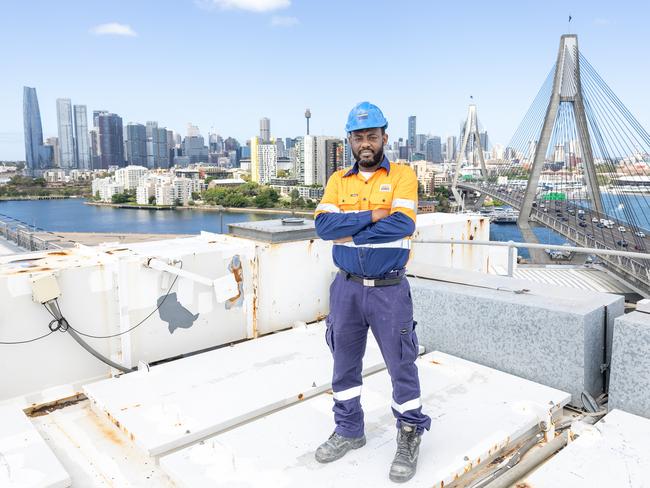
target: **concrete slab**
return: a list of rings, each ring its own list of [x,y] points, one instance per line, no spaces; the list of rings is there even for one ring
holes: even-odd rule
[[[336,463],[320,464],[314,460],[314,449],[333,432],[332,396],[324,394],[256,420],[161,458],[160,465],[179,487],[198,487],[271,486],[278,488],[307,486],[311,488],[332,487],[382,487],[395,486],[388,478],[388,469],[395,452],[395,425],[391,410],[391,382],[386,370],[364,378],[362,398],[365,412],[367,446],[349,453]],[[570,398],[566,393],[438,352],[433,352],[418,359],[424,409],[432,418],[432,427],[422,440],[418,473],[409,483],[410,488],[448,486],[451,482],[476,468],[481,463],[560,409]]]
[[[0,406],[0,485],[4,488],[63,488],[71,486],[71,478],[24,413],[17,407],[9,405]]]
[[[604,377],[601,370],[604,360],[606,312],[603,304],[595,300],[577,300],[569,296],[552,296],[534,293],[513,283],[496,286],[471,282],[466,284],[438,280],[410,278],[414,307],[414,317],[418,324],[418,337],[428,350],[438,350],[571,393],[574,404],[580,405],[581,392],[586,391],[597,397],[604,389]]]
[[[617,410],[613,410],[597,423],[583,431],[579,438],[570,444],[526,479],[527,486],[538,488],[555,488],[563,486],[574,488],[615,487],[646,488],[650,485],[650,420]]]
[[[615,320],[612,363],[608,405],[610,409],[620,409],[633,414],[650,418],[650,314],[639,312],[633,312]]]
[[[282,332],[153,367],[149,372],[137,372],[87,385],[84,390],[96,410],[105,414],[149,455],[156,456],[226,429],[278,408],[306,399],[329,389],[331,384],[332,358],[325,341],[325,324],[319,323]],[[364,374],[375,372],[385,367],[378,347],[370,333],[364,363]]]

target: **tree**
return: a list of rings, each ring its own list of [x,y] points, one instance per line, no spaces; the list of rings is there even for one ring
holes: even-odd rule
[[[176,198],[174,201],[174,206],[182,206],[183,204],[180,198]]]
[[[200,194],[197,192],[192,192],[191,195],[192,200],[199,200],[200,198]]]
[[[148,203],[151,205],[154,205],[156,202],[156,197],[154,195],[150,195],[148,199]]]
[[[129,194],[125,192],[121,193],[120,193],[112,195],[111,199],[112,203],[117,204],[124,204],[128,202],[130,198]]]

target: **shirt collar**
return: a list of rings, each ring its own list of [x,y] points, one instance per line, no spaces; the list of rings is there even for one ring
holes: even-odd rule
[[[386,156],[384,154],[384,157],[378,168],[383,168],[385,169],[387,174],[391,173],[390,172],[390,163]],[[359,167],[358,162],[355,162],[354,166],[348,171],[345,173],[344,177],[347,177],[354,174],[358,174],[359,170]]]

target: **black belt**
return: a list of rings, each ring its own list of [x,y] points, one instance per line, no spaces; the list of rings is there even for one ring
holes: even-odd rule
[[[396,277],[385,278],[379,279],[369,279],[352,274],[344,271],[340,271],[340,274],[345,277],[345,279],[353,281],[361,284],[365,286],[374,287],[378,287],[395,285],[400,283],[404,277],[404,272],[399,272]]]

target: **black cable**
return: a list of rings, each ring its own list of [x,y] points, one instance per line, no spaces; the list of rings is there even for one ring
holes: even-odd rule
[[[4,342],[0,342],[0,345],[16,345],[30,343],[44,338],[49,336],[50,335],[55,331],[51,330],[47,333],[43,335],[32,339],[21,341]]]

